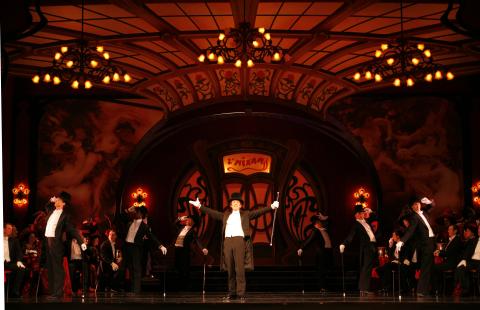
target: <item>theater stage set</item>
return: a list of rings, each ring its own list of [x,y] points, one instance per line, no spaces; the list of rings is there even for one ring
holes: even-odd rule
[[[480,7],[477,0],[443,0],[330,0],[322,1],[240,0],[236,1],[160,0],[21,0],[1,2],[4,220],[15,224],[20,232],[32,223],[40,224],[39,212],[51,196],[64,190],[72,194],[72,213],[78,227],[85,229],[82,221],[95,222],[100,230],[117,227],[118,213],[136,203],[146,205],[151,229],[169,248],[166,257],[152,252],[140,295],[96,293],[49,303],[41,287],[39,295],[7,300],[6,309],[61,308],[127,309],[132,307],[191,308],[224,308],[227,304],[220,301],[227,288],[226,274],[219,271],[221,224],[201,214],[187,202],[198,197],[204,205],[217,210],[227,209],[227,198],[234,192],[241,192],[247,210],[270,205],[279,196],[280,208],[251,222],[256,271],[247,273],[247,301],[232,301],[227,306],[256,308],[437,308],[470,308],[480,301],[478,297],[461,298],[440,296],[423,298],[396,295],[359,297],[356,285],[358,258],[353,245],[344,253],[344,278],[338,247],[352,226],[354,203],[365,203],[377,214],[384,247],[402,209],[412,195],[426,195],[436,200],[433,216],[440,219],[446,213],[464,217],[479,213],[478,194],[471,188],[480,181],[480,93],[480,28],[477,17]],[[319,212],[328,216],[329,230],[334,248],[334,264],[327,273],[328,293],[320,294],[315,282],[314,251],[306,248],[300,262],[296,251],[312,232],[314,218]],[[181,291],[176,283],[174,244],[176,236],[173,222],[182,214],[196,217],[198,239],[210,251],[205,259],[199,248],[191,248],[191,286]]]

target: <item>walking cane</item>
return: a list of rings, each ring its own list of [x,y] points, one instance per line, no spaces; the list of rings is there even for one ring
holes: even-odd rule
[[[205,255],[204,254],[205,258],[204,256],[203,272],[203,280],[202,291],[202,295],[205,295],[205,291],[206,275],[206,264],[207,256]]]
[[[88,271],[88,265],[87,256],[85,252],[86,251],[83,251],[82,256],[82,296],[81,296],[83,300],[87,294],[87,289]]]
[[[271,237],[270,246],[272,246],[274,233],[275,229],[275,226],[276,216],[278,208],[276,208],[274,214],[273,222],[272,233]],[[276,201],[278,201],[279,197],[279,192],[277,192]]]
[[[399,300],[403,299],[402,298],[401,293],[401,273],[400,275],[401,267],[401,263],[399,258],[398,271],[398,282],[399,296]]]
[[[163,296],[165,299],[166,295],[166,264],[165,259],[164,257],[164,261],[163,276]]]
[[[36,289],[36,293],[35,295],[37,301],[38,299],[38,295],[39,289],[41,278],[41,273],[42,275],[43,268],[40,268],[39,273],[38,271],[38,276]]]
[[[302,265],[303,267],[302,260],[301,256],[299,256],[298,259],[299,273],[301,278],[302,290],[302,294],[304,294],[305,290],[305,286],[303,274],[303,270]]]
[[[346,295],[345,290],[345,281],[344,264],[344,257],[342,252],[341,254],[341,260],[342,276],[342,285],[343,297],[347,296]]]

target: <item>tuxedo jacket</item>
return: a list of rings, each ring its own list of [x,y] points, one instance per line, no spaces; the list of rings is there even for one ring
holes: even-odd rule
[[[472,260],[472,256],[474,255],[475,249],[479,239],[478,237],[474,237],[476,238],[472,238],[466,241],[463,253],[461,259],[463,259],[467,261],[467,262]]]
[[[62,241],[63,233],[67,233],[67,239],[71,238],[75,238],[80,246],[83,242],[84,243],[83,239],[79,232],[75,227],[70,221],[70,215],[64,208],[58,220],[57,225],[55,231],[55,239],[58,241]],[[50,217],[55,209],[54,208],[47,210],[47,224]]]
[[[318,229],[314,227],[312,230],[312,232],[308,238],[302,243],[301,248],[302,249],[306,249],[309,245],[313,244],[313,246],[316,252],[324,251],[325,249],[325,241],[321,233]],[[326,231],[327,233],[328,235],[328,231]]]
[[[462,250],[463,246],[459,236],[457,235],[448,243],[447,243],[446,247],[439,252],[439,256],[443,258],[445,264],[452,267],[452,268],[456,267],[456,266],[460,260],[462,254]]]
[[[105,263],[109,265],[113,262],[115,262],[115,258],[112,249],[110,240],[107,239],[101,244],[100,249],[100,260]],[[118,242],[117,242],[115,246],[115,250],[119,250],[120,248]]]
[[[136,234],[134,238],[134,245],[139,247],[143,247],[144,244],[146,239],[151,240],[157,248],[162,244],[152,232],[150,226],[148,225],[142,220]],[[128,231],[133,221],[131,221],[127,213],[126,212],[122,212],[121,214],[121,218],[124,223],[127,223],[124,238],[126,238],[128,234]],[[126,245],[127,242],[121,242],[125,245]]]
[[[356,220],[355,220],[354,224],[352,228],[343,243],[344,245],[348,245],[352,243],[355,238],[357,238],[361,249],[367,247],[371,246],[372,243],[368,234],[363,225]]]
[[[8,242],[10,261],[11,263],[15,263],[19,261],[22,261],[23,257],[23,255],[19,240],[17,238],[9,237],[8,238]]]
[[[407,229],[404,235],[400,240],[405,243],[410,240],[416,247],[421,247],[428,242],[429,238],[429,234],[428,227],[420,216],[420,215],[415,212],[409,217],[410,226]],[[432,222],[429,218],[425,211],[423,214],[427,220],[433,231]]]
[[[192,243],[195,242],[200,249],[204,248],[202,244],[198,238],[195,230],[192,226],[185,236],[183,242],[183,248],[187,250],[189,250]],[[175,243],[178,236],[183,229],[185,227],[179,223],[181,222],[177,219],[178,220],[174,223],[176,224],[177,231],[174,242]]]

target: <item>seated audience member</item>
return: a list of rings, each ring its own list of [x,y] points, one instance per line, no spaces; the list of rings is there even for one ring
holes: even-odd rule
[[[471,288],[470,277],[469,272],[473,270],[478,270],[480,267],[480,238],[475,235],[480,231],[480,225],[477,229],[477,225],[472,223],[473,224],[467,224],[464,229],[464,237],[466,241],[463,253],[461,257],[461,261],[457,265],[455,277],[460,283],[462,291],[462,296],[468,296],[472,294]]]
[[[124,269],[122,265],[122,259],[120,253],[120,247],[117,242],[117,235],[115,230],[109,230],[108,233],[108,238],[101,244],[100,249],[100,254],[101,274],[99,280],[101,284],[100,286],[102,290],[114,292],[120,290],[123,285],[123,275]]]
[[[4,238],[4,271],[10,271],[9,279],[10,283],[10,289],[9,293],[11,297],[20,297],[20,290],[24,276],[25,272],[25,266],[22,261],[23,258],[22,251],[19,241],[14,235],[15,230],[13,225],[9,223],[5,223],[3,232]]]

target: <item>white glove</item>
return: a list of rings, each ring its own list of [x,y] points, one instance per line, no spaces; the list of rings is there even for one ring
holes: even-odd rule
[[[56,199],[56,197],[54,196],[50,198],[50,202],[55,203]]]
[[[113,263],[112,261],[111,266],[113,270],[113,271],[117,271],[119,268],[119,267],[114,261]]]
[[[160,245],[159,248],[164,256],[165,255],[167,254],[167,248],[162,245]]]
[[[390,249],[393,245],[393,241],[394,242],[392,238],[390,238],[388,242]]]
[[[421,199],[421,203],[426,204],[431,204],[433,203],[433,199],[431,200],[426,197],[424,197]]]
[[[343,244],[342,243],[339,247],[340,253],[344,253],[345,249],[345,245]]]
[[[180,219],[178,220],[183,221],[187,219],[189,217],[185,215],[178,218]]]
[[[405,244],[401,241],[398,241],[396,244],[396,250],[399,251],[401,250],[401,247]]]
[[[81,246],[82,251],[86,251],[87,249],[87,245],[84,243],[82,243]]]
[[[200,203],[198,196],[197,199],[195,201],[191,200],[189,200],[189,204],[191,204],[197,208],[198,210],[201,206],[201,201]]]
[[[462,267],[466,267],[466,260],[461,260],[457,266],[458,268],[464,266]]]
[[[271,204],[271,208],[273,209],[277,209],[279,206],[279,201],[275,201]]]
[[[404,259],[403,264],[407,266],[410,266],[410,261],[408,259]]]
[[[208,255],[208,249],[204,248],[203,250],[202,248],[202,251],[205,256]]]
[[[392,260],[392,263],[398,264],[400,262],[397,260]]]
[[[17,261],[17,267],[23,269],[25,269],[26,268],[24,264],[20,261]]]
[[[297,251],[297,255],[300,256],[302,256],[303,250],[302,249],[298,249]]]

